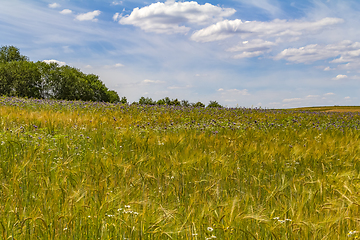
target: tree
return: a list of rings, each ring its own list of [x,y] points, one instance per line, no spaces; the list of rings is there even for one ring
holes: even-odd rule
[[[188,100],[182,100],[181,102],[181,106],[186,107],[187,107],[191,106]]]
[[[168,104],[171,105],[176,106],[180,106],[181,104],[179,100],[178,99],[174,99]]]
[[[210,102],[207,107],[214,108],[222,108],[222,106],[216,101],[210,101]]]
[[[55,63],[36,62],[36,63],[29,61],[27,57],[20,54],[20,50],[13,46],[3,46],[0,50],[0,95],[40,98],[47,98],[67,100],[101,101],[112,102],[119,102],[120,98],[116,92],[107,88],[97,75],[83,73],[78,69],[68,66],[60,66]]]
[[[120,103],[124,104],[128,104],[127,98],[124,96],[123,96],[120,101]]]
[[[31,62],[23,61],[13,61],[9,62],[0,64],[0,94],[2,95],[22,97],[28,97],[41,98],[41,74],[37,67],[35,63]]]
[[[146,97],[148,98],[142,97],[139,99],[139,104],[144,105],[154,105],[157,103],[151,99],[153,98]]]
[[[205,107],[205,106],[202,102],[198,102],[194,104],[193,103],[193,107]]]
[[[21,55],[19,49],[13,46],[2,46],[0,50],[0,63],[5,63],[15,61],[28,61],[28,57]]]

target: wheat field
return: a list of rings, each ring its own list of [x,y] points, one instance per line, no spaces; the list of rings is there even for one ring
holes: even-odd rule
[[[0,97],[0,237],[4,239],[209,239],[356,239],[360,230],[360,174],[360,112],[331,112],[235,108],[192,108],[164,106],[150,106],[10,98]]]

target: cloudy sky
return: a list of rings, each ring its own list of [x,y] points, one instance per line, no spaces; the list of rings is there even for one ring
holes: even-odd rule
[[[21,52],[33,61],[55,61],[78,68],[82,71],[99,75],[108,88],[115,90],[122,96],[126,96],[130,102],[138,100],[141,96],[150,97],[155,100],[166,97],[184,99],[194,102],[200,101],[206,104],[211,100],[215,100],[224,106],[237,107],[287,108],[305,106],[334,105],[360,105],[360,0],[256,0],[230,0],[186,1],[164,0],[160,1],[124,0],[0,0],[0,46],[11,45],[20,48]]]

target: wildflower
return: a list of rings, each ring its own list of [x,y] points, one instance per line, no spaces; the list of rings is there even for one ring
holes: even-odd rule
[[[130,208],[130,205],[125,205],[125,208]]]
[[[350,232],[349,230],[348,237],[350,237],[354,234],[359,232],[357,231],[355,231],[351,230]]]
[[[208,227],[207,229],[210,233],[211,231],[212,233],[213,229],[212,227]]]

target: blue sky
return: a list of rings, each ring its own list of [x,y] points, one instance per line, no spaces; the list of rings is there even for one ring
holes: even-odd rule
[[[279,0],[173,1],[65,0],[0,0],[0,45],[14,45],[33,61],[55,61],[75,67],[87,73],[96,73],[109,88],[117,91],[120,96],[126,96],[130,102],[138,100],[141,96],[150,97],[156,100],[166,97],[184,99],[194,102],[200,101],[206,104],[211,100],[215,100],[224,106],[237,107],[287,108],[305,106],[334,105],[360,105],[360,18],[360,0],[313,0],[291,1]]]

